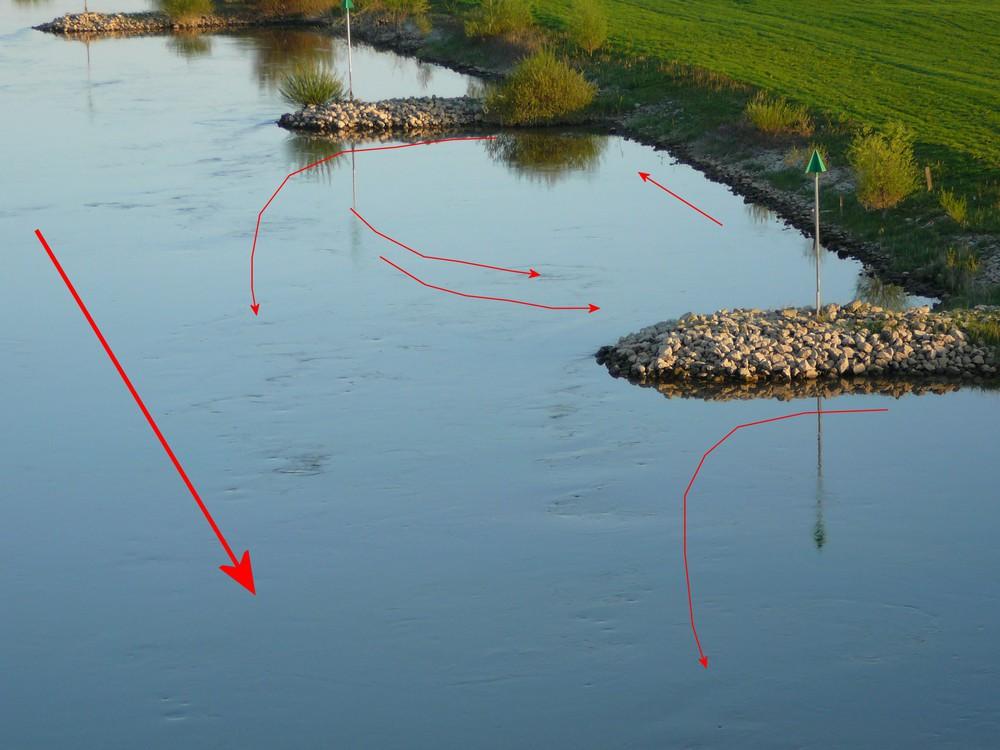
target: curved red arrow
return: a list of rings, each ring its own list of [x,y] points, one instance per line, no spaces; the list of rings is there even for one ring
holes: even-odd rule
[[[325,157],[287,174],[258,213],[252,244],[250,259],[250,273],[251,309],[254,315],[258,315],[260,306],[255,297],[254,272],[255,250],[260,230],[261,221],[264,213],[278,194],[292,177],[307,171],[344,154],[391,150],[449,142],[464,141],[493,140],[496,136],[468,136],[445,138],[386,146],[346,149]]]
[[[448,262],[517,274],[525,275],[531,278],[540,277],[539,273],[533,268],[527,271],[514,269],[458,259],[428,255],[421,252],[381,232],[372,225],[353,208],[350,208],[351,213],[370,229],[373,233],[406,250],[424,259]]]
[[[704,654],[695,624],[692,595],[688,565],[687,542],[687,507],[688,495],[707,457],[738,430],[745,428],[803,416],[821,414],[850,414],[888,412],[887,408],[874,408],[872,409],[835,410],[818,410],[804,411],[777,417],[737,425],[703,454],[683,494],[683,525],[682,540],[684,568],[689,608],[690,623],[699,656],[699,661],[704,668],[708,669],[708,657]]]
[[[249,551],[244,551],[242,557],[238,560],[181,464],[117,358],[73,285],[40,230],[36,229],[35,233],[63,281],[131,394],[185,485],[191,494],[232,563],[231,565],[223,565],[219,568],[255,596],[255,587]]]
[[[504,302],[551,310],[581,310],[590,313],[595,312],[601,308],[592,304],[585,306],[553,306],[513,299],[471,294],[462,292],[431,284],[424,281],[383,256],[378,256],[382,260],[418,283],[426,287],[436,290],[467,298]]]
[[[651,178],[650,173],[644,172],[638,172],[638,174],[644,182],[650,182],[673,197],[679,200],[683,203],[720,226],[724,225],[716,219],[688,201],[670,190],[655,180]]]

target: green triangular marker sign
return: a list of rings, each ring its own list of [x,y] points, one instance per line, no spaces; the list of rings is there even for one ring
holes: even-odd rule
[[[818,150],[814,149],[814,150],[806,169],[806,174],[821,173],[828,171]],[[345,0],[345,2],[350,2],[350,0]]]
[[[350,10],[354,8],[354,6],[352,0],[343,0],[343,8],[346,10]]]

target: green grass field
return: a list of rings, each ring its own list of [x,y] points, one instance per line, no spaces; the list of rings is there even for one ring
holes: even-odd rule
[[[602,0],[610,16],[611,49],[632,56],[646,56],[698,65],[762,88],[774,90],[823,112],[877,125],[891,119],[902,120],[915,129],[921,142],[948,147],[997,167],[1000,163],[1000,7],[995,0],[836,0]],[[560,28],[571,8],[569,0],[535,0],[535,14],[544,25]]]

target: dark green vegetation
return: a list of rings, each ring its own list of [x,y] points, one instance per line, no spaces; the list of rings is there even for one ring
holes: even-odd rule
[[[518,64],[502,84],[490,90],[486,99],[487,111],[498,116],[502,124],[515,125],[527,125],[545,123],[581,110],[590,105],[596,92],[596,87],[575,70],[548,50],[543,50],[524,59]]]
[[[299,66],[286,76],[279,86],[280,95],[290,104],[300,107],[311,105],[322,105],[334,100],[342,99],[345,91],[344,82],[323,65],[314,64]]]
[[[506,32],[504,45],[466,38],[459,24],[483,11],[480,0],[431,0],[442,34],[423,49],[430,57],[505,70],[542,44],[568,57],[600,90],[590,111],[622,119],[629,130],[652,142],[678,146],[739,168],[771,186],[808,200],[812,188],[798,157],[819,146],[832,172],[821,181],[823,221],[841,228],[885,257],[880,270],[943,294],[950,306],[1000,302],[1000,288],[987,282],[981,273],[990,257],[1000,254],[1000,38],[993,0],[894,0],[889,2],[802,0],[592,0],[607,15],[608,39],[595,55],[586,54],[575,40],[578,0],[532,0],[533,27]],[[895,161],[894,169],[868,171],[868,191],[856,191],[859,175],[848,165],[852,142],[857,166],[880,142]],[[976,256],[979,270],[957,274],[948,264],[949,252]],[[897,138],[896,122],[913,134],[912,145]],[[934,189],[927,191],[923,173],[929,166]],[[774,153],[785,154],[784,163],[775,167]]]

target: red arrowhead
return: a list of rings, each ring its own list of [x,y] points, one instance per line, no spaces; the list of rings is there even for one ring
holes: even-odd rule
[[[650,173],[642,172],[638,172],[639,175],[644,182],[648,180],[650,176]]]
[[[708,657],[706,656],[702,656],[699,660],[699,661],[703,667],[703,668],[707,669],[708,667]]]
[[[589,308],[588,313],[593,313],[596,311],[600,310],[601,308],[593,304],[589,304],[588,306]]]
[[[540,276],[540,275],[537,271],[533,269],[529,269],[529,278],[535,278]]]
[[[256,595],[249,550],[244,552],[240,562],[236,565],[223,565],[219,568],[234,580],[245,588],[252,594]]]
[[[251,304],[251,309],[254,315],[258,315],[260,306],[259,304]]]

